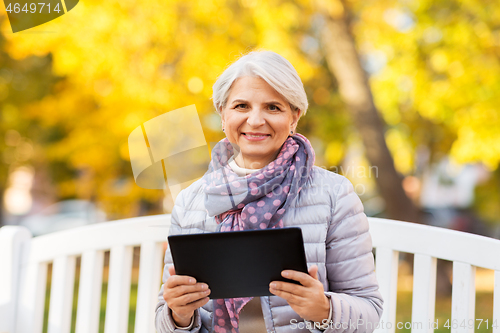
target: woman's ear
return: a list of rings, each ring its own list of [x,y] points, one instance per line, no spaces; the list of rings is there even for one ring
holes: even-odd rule
[[[221,124],[223,130],[225,127],[225,116],[223,110],[223,108],[221,108],[220,113],[219,113],[221,117]]]
[[[295,132],[296,126],[297,128],[298,121],[300,117],[301,111],[302,110],[298,109],[297,110],[292,112],[292,116],[293,120],[291,124],[291,129],[292,127]]]

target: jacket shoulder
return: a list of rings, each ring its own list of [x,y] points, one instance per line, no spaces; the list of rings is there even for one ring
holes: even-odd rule
[[[306,184],[317,185],[319,184],[325,186],[330,186],[334,189],[339,189],[339,187],[333,185],[338,185],[342,184],[346,185],[346,183],[350,183],[347,178],[339,174],[325,169],[317,166],[313,166],[312,170],[311,175],[306,183]]]
[[[302,188],[300,197],[309,197],[310,201],[328,201],[333,211],[335,207],[336,200],[340,197],[342,197],[343,193],[347,193],[353,191],[352,185],[347,178],[334,172],[324,169],[320,167],[314,166],[310,176]]]
[[[304,187],[304,193],[300,193],[301,201],[297,204],[301,206],[305,203],[312,203],[325,205],[329,205],[330,225],[331,231],[336,230],[337,234],[343,228],[338,228],[340,224],[344,224],[348,230],[342,230],[348,234],[352,232],[361,233],[368,231],[368,224],[363,205],[352,184],[346,177],[319,167],[315,167],[308,181]]]
[[[203,187],[202,178],[200,178],[185,188],[180,191],[175,201],[175,205],[185,206],[191,202],[195,201],[199,201],[202,199],[203,193]]]

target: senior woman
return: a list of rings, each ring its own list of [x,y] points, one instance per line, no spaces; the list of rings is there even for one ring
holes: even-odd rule
[[[214,147],[208,172],[180,193],[174,205],[170,234],[178,234],[289,227],[300,227],[303,233],[309,274],[289,270],[281,272],[284,277],[298,281],[301,285],[275,281],[270,284],[269,289],[274,296],[260,297],[261,319],[265,324],[263,331],[280,333],[293,332],[372,332],[380,319],[383,303],[375,276],[371,240],[362,204],[349,181],[342,176],[314,166],[315,153],[308,139],[295,131],[299,118],[306,113],[308,105],[303,85],[295,69],[286,59],[274,52],[262,51],[244,55],[226,69],[213,86],[213,99],[216,110],[221,115],[222,129],[227,136]],[[245,310],[259,299],[245,298],[209,300],[210,287],[188,276],[176,275],[168,248],[166,252],[163,280],[156,309],[156,327],[158,332],[239,332],[240,321],[248,320]]]

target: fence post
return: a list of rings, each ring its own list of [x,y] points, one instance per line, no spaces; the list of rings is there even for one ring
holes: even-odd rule
[[[25,247],[32,237],[31,233],[27,228],[19,226],[5,226],[0,229],[0,271],[3,271],[0,275],[0,333],[13,333],[15,328],[17,303],[19,296],[19,290],[20,286],[19,281],[21,280],[20,271],[21,262],[23,247]]]

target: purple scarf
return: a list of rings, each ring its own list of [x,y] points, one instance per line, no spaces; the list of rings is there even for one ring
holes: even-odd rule
[[[221,224],[220,232],[243,230],[274,228],[284,227],[282,218],[291,202],[295,199],[309,177],[315,160],[315,153],[308,139],[299,133],[288,137],[285,141],[276,159],[263,168],[251,174],[240,177],[226,164],[235,151],[227,138],[219,141],[212,151],[212,156],[208,171],[202,179],[205,196],[205,206],[209,215],[215,217],[217,223]],[[214,301],[213,325],[215,332],[220,333],[239,332],[239,314],[241,310],[253,297],[244,298],[218,299]]]

